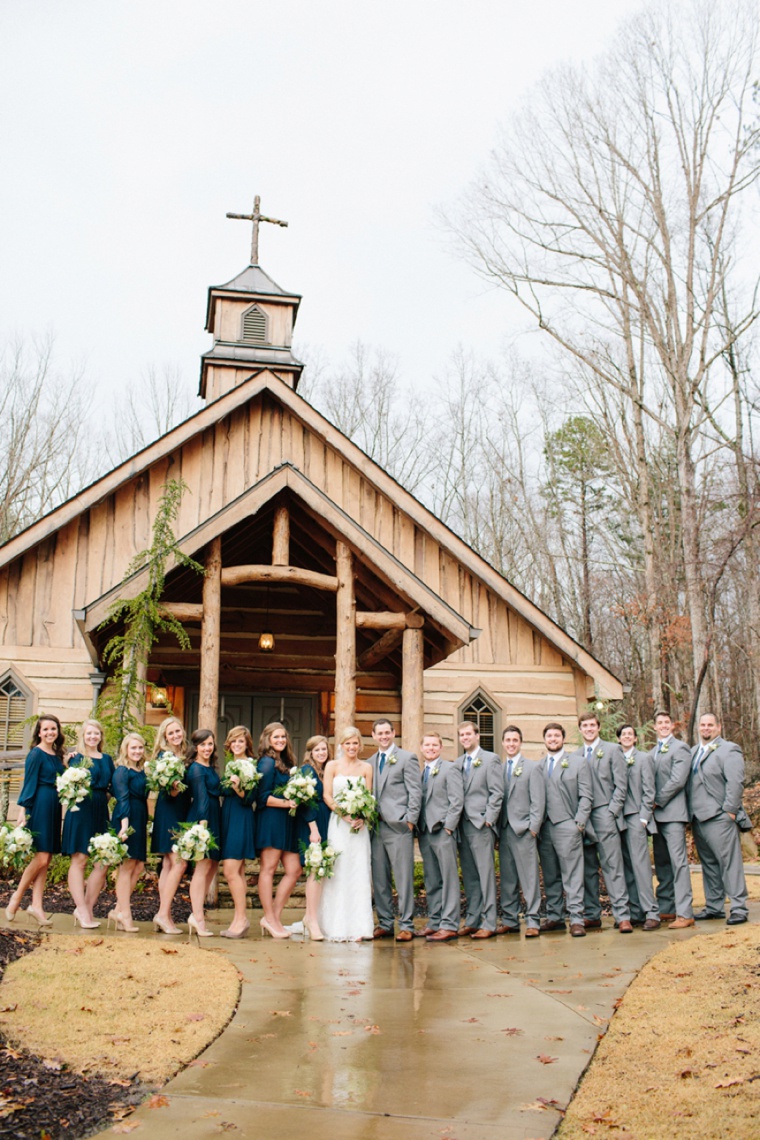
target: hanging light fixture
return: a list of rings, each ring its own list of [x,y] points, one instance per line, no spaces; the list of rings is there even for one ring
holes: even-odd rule
[[[271,653],[275,647],[275,638],[270,628],[269,611],[269,585],[267,582],[266,591],[266,617],[265,626],[258,639],[258,646],[261,653]]]

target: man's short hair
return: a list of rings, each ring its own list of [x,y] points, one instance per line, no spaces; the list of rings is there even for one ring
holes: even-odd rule
[[[628,723],[624,723],[616,729],[616,735],[618,739],[620,739],[623,731],[629,728],[633,730],[636,735],[638,735],[636,729],[633,725]]]
[[[481,735],[480,734],[478,726],[474,722],[470,720],[466,720],[457,725],[457,730],[458,732],[466,727],[470,727],[474,730],[477,735]]]
[[[566,731],[563,725],[556,722],[550,722],[544,727],[543,734],[544,737],[549,730],[557,730],[561,732],[564,740],[566,737]]]
[[[597,726],[600,726],[601,722],[596,712],[588,712],[579,716],[578,721],[579,728],[583,723],[592,720],[596,722]]]
[[[653,719],[655,722],[661,717],[666,717],[672,721],[671,713],[664,709],[659,709],[655,711]]]
[[[715,720],[717,724],[721,723],[720,719],[715,712],[709,711],[702,712],[699,717],[700,720],[705,717],[711,717]]]
[[[372,725],[372,733],[380,726],[386,724],[393,730],[395,730],[393,723],[387,717],[383,717],[374,721]]]
[[[422,741],[427,738],[430,737],[436,738],[442,746],[443,742],[441,735],[436,731],[424,731],[422,737]]]
[[[519,727],[512,725],[508,725],[504,730],[502,734],[502,742],[508,733],[514,733],[518,734],[521,742],[523,741],[523,735]]]

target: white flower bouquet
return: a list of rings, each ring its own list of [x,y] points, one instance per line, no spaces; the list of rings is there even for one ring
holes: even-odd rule
[[[289,810],[290,816],[295,816],[299,805],[314,803],[317,796],[317,783],[314,777],[305,773],[297,767],[292,767],[290,771],[290,778],[282,793],[283,798],[290,800],[293,806]]]
[[[16,871],[21,871],[33,854],[34,842],[32,834],[27,828],[20,826],[15,827],[11,824],[6,822],[0,826],[0,865],[12,868]]]
[[[301,843],[301,849],[304,855],[304,866],[307,876],[311,875],[318,880],[330,879],[335,874],[335,866],[339,853],[326,842],[313,842],[308,845]]]
[[[172,851],[180,858],[188,862],[197,862],[209,857],[212,851],[216,850],[217,844],[213,836],[205,824],[201,822],[180,824],[177,830],[172,833],[176,841],[172,847]]]
[[[106,832],[94,835],[90,840],[88,847],[88,855],[95,861],[107,867],[118,867],[128,856],[128,849],[126,844],[112,828]]]
[[[223,787],[232,788],[231,777],[238,776],[240,789],[244,793],[253,789],[261,779],[261,775],[254,760],[247,757],[234,758],[226,762],[223,778],[221,782]]]
[[[353,778],[347,778],[346,784],[336,792],[334,796],[335,810],[340,816],[363,820],[367,826],[373,826],[377,821],[378,816],[376,797],[369,791],[364,776]]]
[[[88,767],[69,767],[60,775],[56,779],[56,785],[59,799],[63,807],[72,812],[80,811],[78,805],[91,794],[91,773]]]
[[[174,786],[178,785],[176,790],[180,792],[187,789],[184,780],[186,773],[186,767],[182,759],[168,751],[161,751],[156,758],[146,760],[144,770],[149,791],[156,792],[163,790],[174,790]]]

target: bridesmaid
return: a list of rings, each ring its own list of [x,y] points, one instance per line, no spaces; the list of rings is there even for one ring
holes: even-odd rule
[[[190,896],[192,911],[188,918],[188,926],[191,937],[193,932],[199,937],[213,936],[213,931],[207,930],[205,925],[204,904],[205,898],[217,872],[220,842],[220,812],[219,799],[222,789],[217,769],[217,754],[214,733],[207,729],[198,729],[192,734],[188,751],[188,781],[192,799],[187,822],[204,822],[216,841],[217,847],[208,858],[196,862],[190,886]]]
[[[261,921],[262,932],[281,939],[290,937],[279,919],[283,909],[300,875],[301,866],[295,834],[295,821],[288,813],[293,804],[276,793],[287,784],[291,768],[298,765],[286,730],[280,722],[273,722],[265,726],[259,741],[259,770],[262,775],[257,791],[257,846],[259,851],[260,869],[258,882],[259,896],[264,915]],[[272,894],[274,874],[281,860],[284,872],[274,899]]]
[[[299,808],[296,818],[296,839],[300,849],[300,842],[307,844],[326,840],[331,809],[323,801],[323,788],[324,768],[330,758],[328,742],[324,736],[318,735],[307,740],[302,770],[316,779],[318,800],[316,804],[308,806],[303,805]],[[306,905],[303,923],[305,931],[313,940],[324,940],[317,918],[322,885],[312,874],[308,876],[305,889]],[[302,867],[304,862],[304,854],[301,852],[300,859]]]
[[[64,772],[63,755],[65,740],[60,721],[56,716],[44,714],[38,720],[32,733],[32,748],[26,759],[24,782],[18,800],[17,826],[27,826],[34,836],[35,854],[23,872],[17,888],[12,894],[5,912],[9,922],[13,920],[27,888],[32,888],[32,902],[26,910],[40,925],[50,925],[50,919],[45,915],[43,907],[47,872],[53,854],[61,851],[61,807],[56,790],[56,778]]]
[[[174,924],[172,917],[172,903],[187,866],[186,862],[171,851],[174,841],[172,833],[179,824],[187,820],[191,799],[189,788],[182,792],[176,791],[176,784],[173,790],[159,792],[156,800],[151,841],[151,852],[163,856],[158,886],[159,892],[159,910],[153,918],[153,928],[167,934],[180,934],[182,930]],[[170,752],[187,762],[187,741],[184,727],[178,718],[170,716],[163,720],[159,727],[153,752],[154,759],[164,752]]]
[[[115,769],[111,756],[102,752],[104,730],[98,721],[91,719],[84,721],[79,732],[78,751],[68,758],[68,767],[88,766],[90,770],[92,794],[79,804],[77,812],[66,811],[63,829],[62,854],[71,856],[68,884],[75,907],[73,912],[74,922],[86,929],[94,929],[100,925],[94,918],[94,906],[106,881],[107,869],[102,863],[95,863],[85,884],[85,872],[89,842],[94,835],[106,832],[109,826],[108,807],[108,796]]]
[[[113,920],[117,929],[130,933],[137,932],[140,928],[132,921],[131,908],[131,895],[144,867],[147,854],[148,790],[143,769],[145,758],[145,742],[138,733],[130,732],[122,739],[112,783],[113,794],[116,800],[112,816],[112,827],[127,844],[128,855],[118,868],[115,887],[116,907],[108,914],[108,927]],[[131,827],[133,834],[126,834]]]
[[[220,856],[223,862],[223,871],[229,886],[235,909],[234,917],[228,929],[221,932],[221,937],[240,938],[247,934],[250,924],[247,917],[247,896],[245,872],[245,860],[256,858],[255,839],[255,820],[253,808],[256,795],[255,789],[245,792],[241,791],[238,778],[233,775],[230,779],[232,787],[222,787],[223,799],[221,813],[221,849]],[[228,734],[224,747],[236,759],[253,759],[254,748],[250,732],[243,726],[235,726]]]

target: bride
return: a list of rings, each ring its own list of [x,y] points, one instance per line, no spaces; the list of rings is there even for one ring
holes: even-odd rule
[[[324,800],[331,810],[327,841],[339,853],[333,877],[324,882],[319,909],[319,924],[326,939],[333,941],[358,941],[373,938],[370,837],[369,832],[362,819],[343,818],[336,813],[334,794],[346,785],[349,779],[363,779],[368,789],[372,791],[372,766],[358,758],[362,743],[359,731],[351,726],[335,742],[340,745],[336,759],[328,762],[324,772]]]

